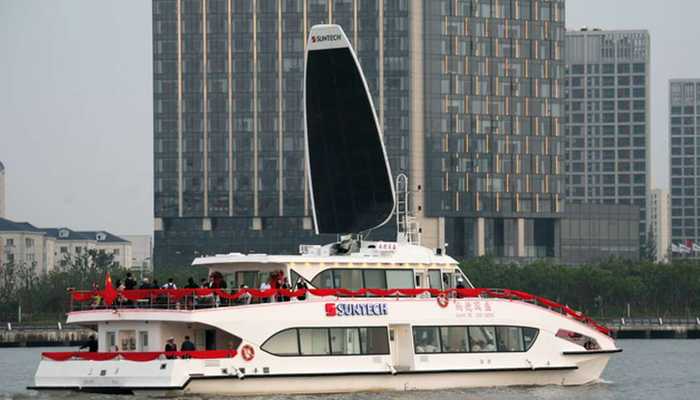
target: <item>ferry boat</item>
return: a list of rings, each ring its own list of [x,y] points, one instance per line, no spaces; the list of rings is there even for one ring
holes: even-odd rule
[[[108,281],[103,290],[71,292],[72,308],[66,322],[95,329],[99,345],[96,352],[44,352],[31,388],[39,390],[68,390],[109,393],[260,395],[286,393],[327,393],[390,390],[421,390],[518,385],[581,385],[597,381],[612,354],[620,352],[606,328],[563,304],[516,290],[475,288],[451,256],[419,245],[416,232],[409,228],[410,217],[396,209],[396,194],[372,100],[355,54],[343,30],[337,25],[317,25],[311,29],[307,46],[304,94],[308,168],[316,233],[348,234],[341,241],[323,246],[301,246],[299,255],[227,254],[195,258],[192,267],[209,269],[213,287],[193,289],[152,289],[116,291]],[[395,215],[399,229],[396,242],[364,240],[360,234],[382,225]],[[189,337],[196,350],[161,351],[172,338],[178,343]],[[273,276],[284,282],[284,276],[294,286],[260,287]],[[222,278],[230,289],[220,288]],[[406,188],[405,176],[398,180]]]

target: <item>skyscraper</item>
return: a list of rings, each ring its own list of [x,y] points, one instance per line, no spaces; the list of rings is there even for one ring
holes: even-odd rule
[[[294,252],[298,244],[333,241],[313,235],[308,190],[305,175],[302,100],[304,48],[310,26],[321,23],[340,23],[353,44],[373,96],[393,174],[406,173],[409,177],[412,208],[422,227],[424,245],[448,248],[448,253],[461,257],[489,254],[518,257],[555,256],[562,187],[560,149],[564,67],[564,1],[377,0],[153,0],[154,79],[155,266],[188,264],[195,255],[235,251]]]
[[[566,152],[567,200],[576,203],[625,204],[640,206],[640,240],[644,240],[647,231],[647,199],[650,182],[650,110],[649,69],[650,59],[650,40],[648,32],[643,30],[625,31],[584,30],[567,33],[566,124],[567,147]]]
[[[700,145],[700,79],[672,79],[670,83],[670,119],[669,117],[671,148],[670,164],[671,172],[671,242],[675,244],[683,244],[694,252],[693,244],[700,245],[700,189],[698,185],[700,161],[696,145]]]
[[[650,219],[649,220],[650,228],[649,232],[653,233],[655,257],[655,261],[660,262],[668,262],[671,243],[670,239],[670,196],[668,190],[657,189],[651,190],[649,210]]]
[[[5,168],[2,162],[0,160],[0,218],[5,218],[6,208],[6,192],[5,183]]]

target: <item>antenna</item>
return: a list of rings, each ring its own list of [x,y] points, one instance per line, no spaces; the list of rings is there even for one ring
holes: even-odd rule
[[[410,212],[409,203],[409,188],[407,175],[402,173],[397,176],[396,181],[396,190],[397,198],[395,214],[396,214],[397,236],[397,242],[420,245],[421,240],[417,222]]]

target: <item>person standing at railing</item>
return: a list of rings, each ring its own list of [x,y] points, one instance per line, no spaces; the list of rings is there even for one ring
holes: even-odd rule
[[[177,345],[175,344],[174,337],[170,337],[166,342],[166,344],[164,350],[166,352],[177,352]],[[170,359],[174,359],[177,358],[173,355],[169,355],[165,357]]]
[[[299,290],[301,289],[308,290],[308,287],[306,283],[302,277],[299,277],[295,285],[294,290]],[[300,301],[304,301],[306,298],[306,293],[296,298]]]
[[[191,341],[189,336],[185,336],[184,339],[185,339],[181,345],[180,349],[182,350],[180,351],[193,351],[197,350],[195,344]]]
[[[270,283],[268,282],[270,281],[263,281],[260,286],[259,289],[262,293],[262,291],[266,291],[272,288]],[[262,303],[266,303],[270,302],[270,298],[262,298],[261,301]]]
[[[127,272],[124,284],[126,290],[132,290],[136,288],[137,284],[136,280],[134,279],[132,274],[131,272]]]
[[[281,284],[279,285],[279,289],[281,289],[290,290],[291,288],[289,281],[287,277],[283,277],[281,280]],[[278,301],[287,302],[291,299],[287,296],[280,295],[282,296],[279,296]]]
[[[195,289],[199,288],[193,277],[189,277],[187,283],[184,288],[187,289]],[[193,306],[194,304],[194,299],[195,297],[193,292],[192,294],[188,295],[187,298],[187,304],[188,308]]]
[[[79,350],[86,349],[88,349],[88,352],[97,352],[98,350],[98,342],[95,335],[94,334],[89,336],[89,338],[85,343],[85,344],[80,347],[79,346]]]

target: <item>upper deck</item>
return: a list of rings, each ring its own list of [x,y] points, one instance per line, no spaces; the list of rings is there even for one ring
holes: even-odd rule
[[[428,248],[408,243],[374,241],[362,241],[357,248],[347,250],[339,249],[340,242],[322,246],[316,245],[300,245],[300,255],[273,255],[253,253],[249,254],[237,253],[221,254],[196,258],[193,262],[192,266],[203,266],[211,268],[250,266],[252,264],[297,267],[313,265],[320,266],[343,266],[344,268],[383,267],[395,269],[406,268],[429,268],[458,267],[458,262],[449,256],[435,252]]]

